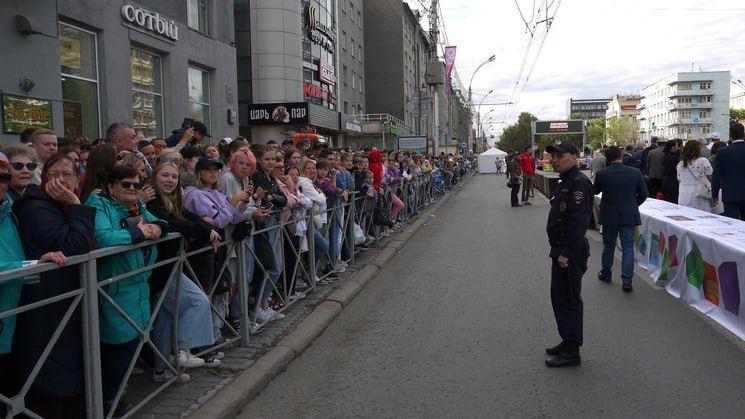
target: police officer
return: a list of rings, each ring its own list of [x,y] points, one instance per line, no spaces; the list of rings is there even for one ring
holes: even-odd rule
[[[572,143],[567,141],[547,148],[547,152],[551,153],[553,167],[560,175],[560,181],[552,199],[547,225],[547,231],[550,245],[551,271],[551,299],[559,334],[563,341],[555,347],[546,349],[547,356],[546,365],[550,367],[578,366],[581,362],[579,349],[583,341],[583,302],[581,298],[581,279],[586,270],[589,256],[589,244],[585,236],[591,216],[594,195],[592,183],[580,170],[578,166],[579,151]]]

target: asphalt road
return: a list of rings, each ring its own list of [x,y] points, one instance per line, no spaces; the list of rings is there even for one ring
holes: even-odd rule
[[[595,276],[599,269],[600,243],[590,239],[593,255],[582,285],[585,304],[585,344],[582,349],[583,365],[573,369],[550,369],[544,366],[544,348],[559,342],[549,298],[549,264],[545,230],[548,203],[537,197],[531,207],[511,208],[504,177],[478,175],[458,195],[445,204],[319,338],[257,397],[243,408],[241,417],[606,417],[745,417],[745,355],[740,348],[690,309],[661,290],[655,290],[637,278],[633,294],[622,294],[617,271],[612,285],[600,283]]]

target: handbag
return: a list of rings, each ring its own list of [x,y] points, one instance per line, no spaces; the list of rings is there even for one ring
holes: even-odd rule
[[[711,185],[710,181],[703,175],[696,175],[694,171],[691,169],[691,165],[689,163],[688,170],[694,177],[696,179],[695,192],[696,197],[703,199],[711,200],[712,196]]]

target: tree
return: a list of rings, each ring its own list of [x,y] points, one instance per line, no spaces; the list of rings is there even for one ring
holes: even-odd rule
[[[606,131],[605,118],[600,117],[592,120],[587,123],[586,130],[586,142],[588,147],[593,151],[599,148],[601,148],[605,140]]]
[[[538,118],[528,112],[521,112],[516,123],[507,127],[500,136],[499,148],[506,151],[509,150],[517,150],[522,151],[526,147],[531,145],[531,136],[532,122],[538,120]]]
[[[736,123],[743,119],[745,119],[745,109],[736,109],[732,108],[734,109],[730,109],[730,123]]]
[[[606,133],[610,143],[622,146],[635,143],[637,135],[637,127],[635,122],[632,118],[626,117],[619,118],[616,116],[612,116],[608,122],[606,129]]]

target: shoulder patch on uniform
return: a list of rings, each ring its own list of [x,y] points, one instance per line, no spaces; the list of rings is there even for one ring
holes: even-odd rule
[[[584,199],[584,192],[582,191],[576,191],[572,193],[572,198],[575,203],[578,204],[582,203]]]

